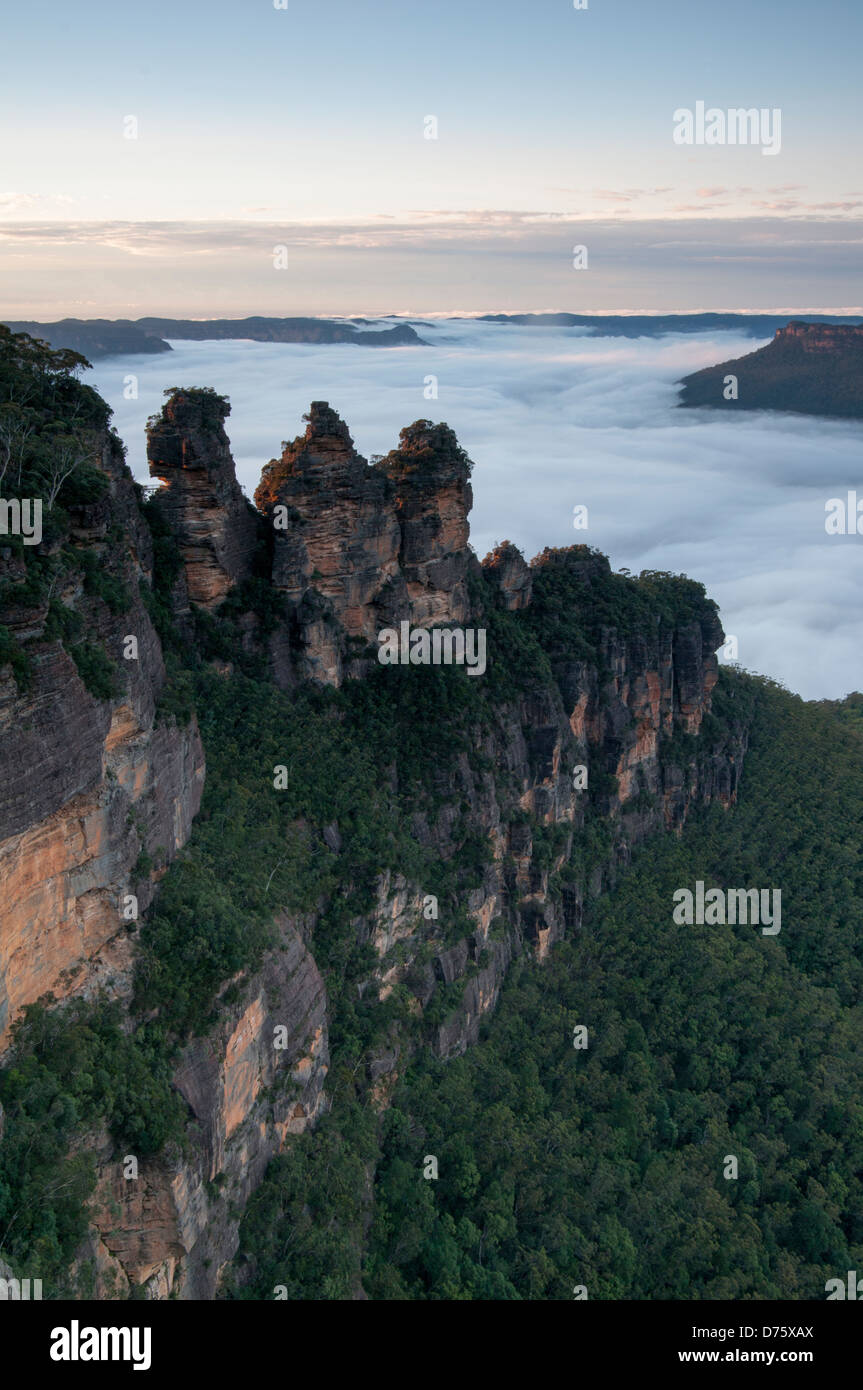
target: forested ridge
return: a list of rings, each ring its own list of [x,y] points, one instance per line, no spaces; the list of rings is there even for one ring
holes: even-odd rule
[[[515,966],[479,1046],[447,1064],[418,1055],[383,1118],[380,1151],[370,1111],[343,1099],[294,1155],[275,1160],[242,1225],[247,1297],[271,1297],[278,1284],[293,1298],[348,1297],[361,1285],[372,1299],[568,1299],[577,1285],[599,1299],[825,1298],[825,1281],[859,1267],[863,1256],[863,1007],[863,890],[860,702],[809,704],[768,682],[724,671],[723,686],[743,685],[757,707],[739,804],[728,812],[715,805],[689,822],[679,838],[659,836],[643,846],[616,889],[593,903],[580,935],[559,945],[543,966],[524,958]],[[762,936],[755,926],[682,927],[672,924],[672,893],[700,878],[716,886],[770,885],[782,890],[783,924],[779,937]],[[588,1047],[573,1047],[574,1026],[588,1028]],[[738,1158],[738,1179],[723,1177],[728,1155]],[[429,1155],[438,1159],[439,1179],[423,1177]]]

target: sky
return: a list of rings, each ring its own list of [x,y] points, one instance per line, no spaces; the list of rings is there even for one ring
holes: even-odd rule
[[[860,485],[860,424],[765,412],[735,414],[677,409],[679,377],[762,345],[737,333],[670,335],[632,340],[490,323],[441,321],[421,331],[427,344],[380,351],[354,346],[278,345],[249,342],[176,342],[170,354],[105,360],[88,377],[115,409],[115,421],[137,479],[146,483],[145,422],[161,408],[166,387],[207,383],[229,397],[232,409],[226,425],[241,485],[252,498],[264,465],[305,428],[302,417],[312,399],[326,399],[342,415],[364,457],[389,452],[404,425],[425,416],[448,421],[474,462],[471,541],[480,558],[508,538],[530,559],[545,547],[588,543],[609,556],[613,568],[670,570],[697,578],[718,603],[726,633],[737,638],[737,662],[774,678],[808,698],[840,698],[863,685],[863,613],[860,606],[860,537],[827,534],[825,504]],[[587,506],[588,530],[573,529],[575,506]]]
[[[863,43],[863,7],[855,0],[726,0],[720,5],[681,0],[592,0],[580,11],[568,0],[286,0],[149,1],[145,6],[93,0],[70,6],[51,0],[5,13],[0,74],[0,315],[7,317],[387,313],[411,314],[508,310],[859,309],[863,220],[859,57]],[[742,145],[675,143],[676,113],[699,103],[724,111],[741,106],[780,114],[779,138]],[[586,247],[586,265],[574,268],[574,247]]]

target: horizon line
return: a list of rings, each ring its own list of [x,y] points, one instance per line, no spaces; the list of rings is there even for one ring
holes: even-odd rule
[[[416,311],[411,310],[391,311],[369,310],[347,314],[333,312],[282,314],[263,313],[251,311],[244,313],[214,311],[205,315],[182,313],[146,313],[133,318],[129,316],[110,317],[98,314],[83,316],[67,314],[58,319],[39,319],[22,316],[0,316],[0,323],[17,322],[34,322],[50,326],[67,322],[138,322],[149,319],[160,319],[201,323],[224,321],[242,322],[255,318],[278,321],[292,318],[347,323],[363,320],[399,320],[408,321],[429,320],[478,319],[490,316],[509,318],[525,316],[568,315],[585,319],[642,317],[646,318],[714,316],[733,315],[744,317],[775,317],[817,314],[847,317],[863,317],[863,306],[813,307],[799,307],[660,309],[627,308],[597,309],[587,312],[557,308],[533,308],[502,310],[493,308]]]

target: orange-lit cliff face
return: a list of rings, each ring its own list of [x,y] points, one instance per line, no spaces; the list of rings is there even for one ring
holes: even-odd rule
[[[799,345],[804,351],[812,353],[821,352],[863,351],[863,325],[835,325],[794,320],[776,331],[774,342],[779,344],[788,343]]]
[[[131,950],[123,900],[132,893],[142,913],[151,900],[156,880],[187,839],[201,799],[205,761],[196,724],[156,726],[156,703],[166,679],[161,647],[141,597],[138,583],[152,571],[152,547],[118,443],[106,436],[100,462],[111,488],[102,503],[73,510],[73,546],[96,555],[100,570],[125,587],[129,604],[117,613],[77,580],[67,580],[58,597],[80,618],[83,629],[113,660],[119,684],[115,697],[101,700],[89,692],[66,648],[48,624],[51,594],[38,601],[8,599],[0,621],[13,634],[25,636],[33,667],[32,685],[19,690],[10,667],[0,668],[0,1020],[0,1049],[21,1009],[49,991],[59,998],[126,976]],[[137,642],[135,659],[122,658],[128,635]],[[142,852],[153,861],[145,873],[135,869]]]

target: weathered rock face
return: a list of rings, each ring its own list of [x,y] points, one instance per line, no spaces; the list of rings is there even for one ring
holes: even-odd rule
[[[0,621],[24,645],[35,670],[31,689],[19,692],[10,667],[0,668],[0,758],[7,760],[9,775],[0,779],[0,840],[27,828],[78,793],[94,785],[102,775],[103,748],[114,716],[113,704],[90,695],[78,675],[74,661],[60,639],[50,636],[48,596],[35,603],[14,597],[4,599]],[[151,576],[153,559],[149,532],[139,513],[132,483],[117,440],[104,438],[100,469],[110,488],[100,502],[71,510],[71,549],[92,555],[99,569],[123,584],[127,595],[124,611],[114,612],[74,572],[62,578],[51,596],[78,615],[83,636],[102,645],[125,689],[117,704],[128,708],[128,718],[143,727],[152,724],[156,700],[165,676],[160,643],[140,598],[138,581]],[[8,551],[0,550],[0,579],[23,580],[25,566]],[[135,660],[123,660],[125,634],[135,635],[139,650]],[[112,527],[122,528],[124,539],[119,548],[108,538]],[[10,775],[15,767],[27,775]]]
[[[470,562],[467,515],[471,505],[470,464],[448,427],[421,420],[401,432],[400,446],[373,467],[357,454],[347,427],[326,402],[312,402],[305,435],[285,446],[282,456],[266,467],[254,498],[274,529],[272,581],[288,602],[301,675],[338,686],[347,675],[362,675],[369,665],[362,649],[376,641],[379,631],[405,620],[418,627],[464,622],[469,614],[467,575]]]
[[[608,814],[622,813],[631,821],[644,822],[639,835],[656,828],[681,825],[692,799],[719,797],[726,805],[735,797],[744,746],[725,748],[711,774],[704,759],[692,774],[682,778],[680,756],[669,758],[666,748],[675,735],[698,735],[718,677],[716,651],[725,638],[714,605],[705,600],[700,613],[676,624],[655,623],[628,635],[610,627],[601,630],[597,662],[591,662],[563,652],[553,655],[552,664],[577,750],[576,762],[616,779],[617,785],[606,797]],[[571,551],[570,569],[584,579],[587,594],[592,575],[611,572],[607,558],[575,548]],[[548,550],[532,562],[535,569],[553,561],[562,553]]]
[[[485,557],[482,563],[483,573],[497,591],[501,606],[511,612],[526,608],[531,601],[533,580],[532,572],[520,551],[510,541],[505,541]]]
[[[557,682],[498,708],[494,724],[475,731],[476,765],[463,755],[433,820],[418,812],[411,823],[414,837],[446,861],[455,853],[461,816],[487,837],[491,853],[482,881],[464,904],[474,929],[453,945],[448,920],[454,906],[443,902],[429,920],[421,887],[383,876],[375,913],[357,925],[359,940],[371,940],[380,959],[375,982],[382,999],[400,982],[415,992],[419,1013],[426,1011],[439,988],[448,987],[453,1002],[428,1041],[443,1058],[459,1054],[476,1042],[482,1017],[494,1008],[512,958],[528,949],[541,961],[556,941],[580,927],[585,902],[613,884],[636,844],[654,831],[680,827],[693,807],[717,799],[725,805],[734,800],[747,741],[742,729],[707,754],[671,748],[674,735],[698,735],[716,679],[715,650],[724,638],[712,605],[705,604],[703,615],[670,628],[626,638],[609,628],[604,634],[598,663],[562,658],[554,662]],[[586,766],[589,784],[607,783],[598,805],[612,832],[610,852],[579,877],[564,878],[552,893],[550,880],[568,864],[575,836],[584,825],[588,792],[576,787],[572,769]],[[375,1074],[391,1078],[406,1065],[411,1049],[396,1037]],[[576,567],[609,567],[603,556],[569,560]]]
[[[466,577],[470,559],[468,514],[472,506],[472,492],[469,480],[471,465],[448,426],[421,420],[401,431],[399,446],[383,459],[380,466],[394,486],[395,508],[401,530],[400,564],[410,599],[410,620],[417,626],[467,622],[470,610]]]
[[[226,400],[209,390],[174,391],[159,416],[148,424],[147,447],[150,474],[165,484],[157,494],[159,508],[178,541],[184,562],[185,598],[209,611],[218,606],[237,583],[251,576],[258,529],[256,513],[239,488],[224,422],[230,409]]]
[[[0,876],[3,904],[0,938],[0,1043],[5,1042],[8,1028],[22,1007],[50,991],[59,999],[100,985],[114,993],[125,994],[129,983],[132,942],[124,915],[126,894],[136,894],[139,912],[151,902],[156,875],[187,841],[203,788],[204,760],[197,727],[142,729],[125,721],[122,709],[111,725],[103,746],[105,780],[67,801],[25,831],[0,841]],[[141,851],[156,857],[153,872],[135,869]]]
[[[374,642],[386,613],[400,619],[408,615],[407,591],[399,566],[401,533],[385,476],[357,454],[347,427],[326,402],[312,402],[305,435],[286,445],[280,460],[271,462],[265,469],[254,499],[274,527],[272,584],[284,594],[298,628],[303,673],[326,684],[342,683],[348,639]]]
[[[126,1178],[122,1161],[105,1141],[93,1214],[93,1229],[86,1256],[96,1261],[99,1297],[121,1296],[132,1285],[144,1285],[150,1298],[213,1299],[224,1267],[237,1251],[239,1216],[273,1156],[320,1115],[327,1104],[323,1088],[329,1063],[325,987],[303,938],[301,922],[280,918],[281,946],[268,954],[260,972],[243,982],[238,1001],[222,1007],[219,1025],[208,1037],[194,1040],[184,1049],[174,1082],[189,1107],[188,1154],[139,1163],[137,1178]]]
[[[792,320],[784,327],[777,330],[774,340],[780,343],[797,343],[803,351],[813,353],[854,350],[863,354],[863,325],[835,325]]]
[[[100,573],[122,587],[125,599],[110,606],[71,568],[52,596],[79,619],[89,644],[99,647],[113,664],[117,693],[111,700],[90,695],[64,642],[51,635],[47,598],[37,607],[23,608],[8,599],[0,613],[0,622],[20,639],[34,668],[32,686],[19,692],[9,667],[0,668],[0,1050],[18,1011],[48,991],[61,998],[99,981],[125,988],[130,943],[123,914],[125,894],[136,894],[140,911],[150,903],[155,876],[185,842],[200,802],[204,772],[203,752],[196,726],[156,725],[156,701],[166,679],[161,647],[139,593],[139,581],[152,576],[151,536],[139,513],[132,482],[117,441],[106,437],[100,465],[110,487],[100,503],[73,509],[70,544],[95,556]],[[157,861],[144,872],[134,869],[142,851]],[[136,638],[137,656],[125,660],[129,637]],[[124,541],[117,545],[115,528],[122,528]]]

